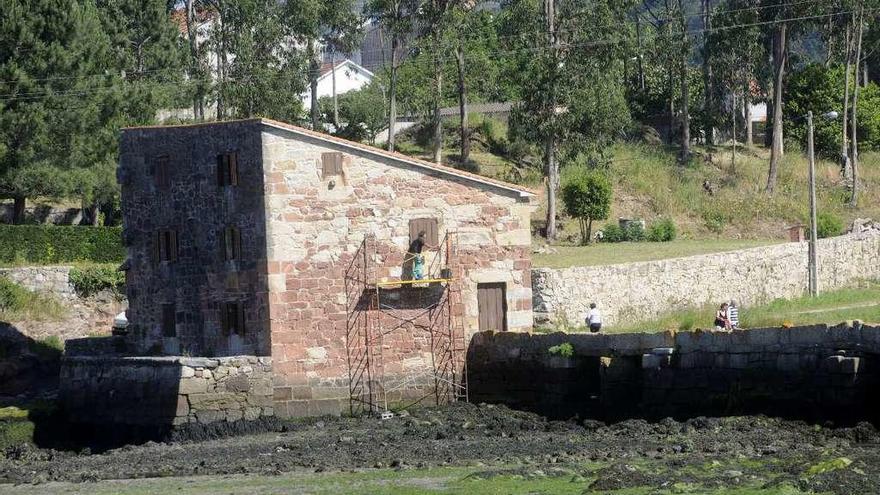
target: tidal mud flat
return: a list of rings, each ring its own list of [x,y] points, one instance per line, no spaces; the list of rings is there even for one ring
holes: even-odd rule
[[[818,424],[758,416],[715,418],[698,417],[681,421],[666,419],[654,422],[634,419],[608,424],[592,420],[550,421],[541,416],[494,405],[460,403],[449,406],[418,409],[390,419],[337,417],[278,423],[268,432],[212,439],[131,445],[99,453],[50,450],[27,445],[8,447],[0,458],[0,493],[79,493],[76,488],[99,491],[107,480],[179,479],[206,480],[219,476],[242,476],[250,482],[306,473],[309,480],[343,476],[379,476],[385,473],[396,481],[431,472],[449,482],[489,483],[521,480],[525,483],[564,483],[582,493],[598,492],[655,493],[708,493],[721,489],[750,489],[757,493],[880,493],[880,432],[868,422],[849,425]],[[429,484],[416,493],[449,487]]]

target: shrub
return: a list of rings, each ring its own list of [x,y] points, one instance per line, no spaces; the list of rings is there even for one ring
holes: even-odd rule
[[[623,230],[618,224],[614,223],[609,223],[602,229],[603,233],[603,242],[608,242],[612,243],[623,242],[625,239],[625,235]]]
[[[837,216],[829,212],[822,212],[817,214],[817,238],[824,238],[842,235],[844,229],[842,220]]]
[[[17,312],[26,309],[31,293],[26,289],[4,277],[0,277],[0,312]]]
[[[723,213],[715,211],[704,211],[702,217],[708,230],[718,234],[722,233],[726,223],[726,219]]]
[[[125,289],[125,277],[123,272],[119,271],[115,265],[90,265],[81,267],[74,267],[70,272],[69,279],[77,294],[84,298],[105,290],[112,292],[117,297],[121,297]]]
[[[646,235],[645,231],[640,222],[631,222],[623,229],[625,240],[631,242],[641,242],[646,239]]]
[[[574,355],[574,349],[571,344],[566,342],[549,348],[548,351],[551,355],[557,355],[562,357],[569,358]]]
[[[64,315],[66,311],[63,305],[55,298],[49,295],[30,291],[4,277],[0,277],[0,319],[6,319],[7,321],[26,320],[41,321],[58,319]]]
[[[648,231],[647,237],[650,242],[666,242],[674,240],[677,235],[677,230],[674,222],[670,219],[666,218],[652,224]]]
[[[125,257],[126,250],[123,244],[120,227],[57,226],[51,225],[1,225],[0,230],[0,262],[6,262],[47,264],[80,261],[107,262],[121,262]]]

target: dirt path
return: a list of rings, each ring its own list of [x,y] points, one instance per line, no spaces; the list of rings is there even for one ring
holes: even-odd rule
[[[294,493],[299,492],[257,488],[280,478],[303,475],[307,493],[334,493],[327,483],[365,487],[351,492],[376,493],[380,483],[395,484],[400,476],[420,478],[428,486],[450,488],[445,493],[477,493],[473,479],[484,480],[486,490],[539,478],[544,484],[575,480],[579,493],[589,490],[608,491],[641,487],[655,491],[678,483],[703,487],[706,494],[717,487],[790,487],[797,490],[842,494],[880,493],[880,433],[868,423],[849,428],[832,428],[762,417],[697,418],[682,422],[669,419],[654,424],[635,419],[607,426],[596,422],[549,422],[538,416],[497,406],[459,404],[445,408],[427,408],[413,412],[412,416],[383,421],[372,418],[334,418],[287,424],[283,431],[202,442],[130,446],[100,454],[59,452],[25,447],[11,448],[0,454],[0,493],[163,493],[161,479],[176,479],[179,487],[194,486],[193,490],[178,493]],[[244,476],[242,484],[233,483],[217,491],[210,485],[231,476]],[[119,483],[100,480],[155,479],[130,483],[125,490],[114,492]]]
[[[863,303],[854,305],[840,306],[825,308],[809,310],[801,311],[794,314],[813,314],[829,312],[834,311],[856,309],[871,307],[880,306],[880,303],[874,302]]]

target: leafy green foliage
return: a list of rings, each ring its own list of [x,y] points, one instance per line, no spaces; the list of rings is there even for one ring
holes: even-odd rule
[[[385,128],[386,124],[383,93],[378,81],[374,80],[371,84],[359,90],[348,92],[337,97],[340,121],[336,135],[351,140],[373,143],[378,133]],[[332,99],[327,97],[321,99],[321,106],[324,113],[332,112]]]
[[[841,235],[844,229],[842,218],[830,212],[821,212],[817,214],[817,238],[826,238]]]
[[[647,234],[647,239],[652,242],[668,242],[674,240],[677,234],[677,230],[674,222],[668,218],[664,218],[652,224],[649,228]]]
[[[814,115],[814,140],[816,153],[826,157],[835,157],[839,155],[842,132],[842,124],[840,120],[830,121],[821,116],[829,111],[836,110],[842,113],[842,105],[844,86],[844,69],[840,66],[826,67],[820,64],[811,64],[791,74],[786,84],[784,98],[786,109],[785,113],[787,138],[798,144],[797,148],[806,149],[807,120],[801,117],[811,110]]]
[[[610,211],[612,192],[611,183],[605,175],[598,171],[581,170],[580,173],[570,176],[562,188],[562,195],[568,215],[580,219],[582,244],[590,243],[592,222],[596,220],[603,220],[607,218]]]
[[[574,349],[571,343],[566,342],[561,344],[550,347],[548,351],[551,355],[569,358],[574,356]]]
[[[83,297],[88,297],[103,291],[109,291],[117,297],[121,297],[124,293],[125,287],[125,277],[123,272],[119,270],[116,265],[86,265],[84,266],[76,266],[69,272],[69,279],[77,294]]]
[[[616,223],[608,223],[602,230],[603,234],[602,241],[604,242],[615,243],[624,242],[626,239],[624,230]]]
[[[107,262],[122,262],[126,252],[121,240],[121,227],[91,227],[36,225],[0,225],[0,262],[48,264],[80,261]]]
[[[646,233],[640,222],[629,222],[623,230],[625,240],[629,242],[642,242],[646,240]]]
[[[0,277],[0,321],[33,320],[38,321],[56,319],[63,315],[65,311],[62,305],[54,298],[50,296],[30,291],[4,277]]]

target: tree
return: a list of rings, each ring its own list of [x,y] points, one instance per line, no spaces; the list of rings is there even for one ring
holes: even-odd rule
[[[117,134],[127,95],[117,90],[122,87],[122,74],[116,68],[108,37],[102,30],[99,14],[94,5],[87,2],[40,0],[26,2],[0,0],[0,88],[0,192],[0,196],[14,199],[14,223],[22,223],[26,199],[38,196],[63,197],[80,192],[90,204],[105,191],[113,170]]]
[[[368,18],[382,26],[391,35],[391,59],[389,67],[390,76],[388,96],[389,100],[388,123],[388,129],[389,135],[387,145],[389,151],[394,151],[395,141],[395,130],[397,118],[397,72],[401,58],[401,46],[411,32],[415,15],[419,7],[419,0],[368,0],[365,5],[364,11]]]
[[[609,128],[620,130],[630,121],[623,84],[623,54],[627,53],[631,32],[621,29],[617,20],[623,18],[631,6],[628,2],[605,0],[591,3],[565,2],[555,5],[552,0],[545,0],[543,5],[536,0],[510,0],[502,11],[502,34],[512,33],[505,37],[511,58],[507,63],[508,77],[517,84],[522,100],[512,113],[510,130],[513,136],[544,147],[544,173],[547,190],[546,238],[553,239],[556,235],[557,192],[559,185],[559,168],[557,159],[562,144],[564,154],[570,157],[583,153],[600,154],[606,148]]]
[[[352,140],[363,141],[373,144],[377,135],[384,127],[386,123],[384,111],[384,101],[379,80],[374,80],[366,87],[338,96],[339,125],[337,128],[336,135]],[[322,98],[322,109],[333,105],[332,99]]]
[[[612,188],[610,182],[605,175],[596,170],[590,171],[581,168],[576,174],[570,177],[562,187],[562,194],[567,213],[571,216],[578,219],[581,232],[581,244],[585,245],[591,242],[593,221],[607,219],[609,214],[612,195]]]
[[[324,25],[323,43],[331,55],[331,73],[333,108],[333,117],[332,121],[335,127],[339,125],[339,108],[336,90],[336,54],[341,53],[349,56],[357,47],[363,37],[361,17],[354,12],[354,0],[329,0],[324,5],[324,13],[322,21]]]

